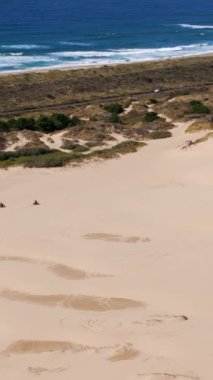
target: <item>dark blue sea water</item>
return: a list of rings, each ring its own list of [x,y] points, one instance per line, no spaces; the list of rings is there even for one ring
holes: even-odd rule
[[[106,64],[114,62],[126,62],[169,58],[167,57],[183,56],[213,52],[213,0],[0,0],[0,71],[8,71],[50,67],[65,67],[69,66]]]

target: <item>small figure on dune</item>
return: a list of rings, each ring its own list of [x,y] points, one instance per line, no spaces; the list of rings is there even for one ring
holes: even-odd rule
[[[38,201],[36,199],[33,203],[34,206],[36,206],[40,205]]]
[[[0,204],[0,208],[5,208],[6,207],[1,201]]]

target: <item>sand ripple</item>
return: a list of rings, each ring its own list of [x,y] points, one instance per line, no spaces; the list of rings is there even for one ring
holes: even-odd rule
[[[36,295],[28,293],[7,289],[0,292],[0,297],[13,301],[17,301],[35,304],[47,306],[52,307],[61,306],[59,307],[70,308],[79,310],[98,311],[117,310],[131,308],[135,307],[139,307],[143,305],[141,302],[129,299],[123,298],[109,298],[81,295],[76,296],[70,295]]]
[[[16,354],[37,353],[51,352],[58,351],[65,351],[69,350],[73,352],[73,353],[77,353],[88,349],[90,347],[75,344],[70,342],[62,341],[47,341],[25,340],[20,340],[11,344],[5,351],[5,353]]]
[[[134,236],[125,236],[112,234],[102,233],[89,233],[82,236],[86,239],[91,240],[99,240],[108,242],[112,242],[131,243],[148,242],[151,240],[147,237],[141,238],[142,237]]]
[[[63,264],[51,262],[47,262],[29,258],[25,257],[15,256],[0,256],[0,261],[15,262],[25,263],[39,265],[45,266],[47,270],[51,272],[59,277],[70,280],[80,280],[85,279],[89,277],[108,277],[108,276],[104,274],[88,273],[82,270],[71,267]]]

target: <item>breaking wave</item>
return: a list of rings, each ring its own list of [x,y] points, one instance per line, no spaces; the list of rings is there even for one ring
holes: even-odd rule
[[[213,29],[213,25],[201,25],[185,24],[180,24],[178,25],[184,28],[195,29]]]

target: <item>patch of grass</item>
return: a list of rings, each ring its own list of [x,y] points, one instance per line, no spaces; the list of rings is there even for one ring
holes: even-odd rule
[[[195,141],[194,141],[193,145],[196,144],[202,143],[208,141],[208,139],[213,137],[213,132],[210,132],[208,133],[201,138],[200,138]]]
[[[120,155],[137,152],[139,148],[140,148],[146,145],[145,143],[136,141],[128,140],[130,141],[125,141],[116,145],[111,148],[107,148],[102,150],[98,150],[91,153],[92,154],[87,155],[88,158],[96,158],[107,159],[116,158],[120,156]]]
[[[150,133],[150,138],[153,139],[161,139],[168,138],[172,136],[172,133],[170,131],[164,130],[157,130]]]
[[[42,156],[37,156],[27,157],[23,160],[22,158],[19,162],[16,163],[18,164],[22,162],[25,167],[34,168],[47,168],[58,167],[62,167],[69,163],[72,159],[73,157],[68,154],[59,151],[55,151],[57,152],[46,154],[48,155]],[[76,155],[74,159],[77,159]]]
[[[71,151],[76,153],[80,153],[88,151],[89,148],[87,146],[81,145],[70,140],[68,140],[64,139],[63,141],[63,145],[61,147],[62,149],[71,150]]]
[[[191,108],[193,113],[200,114],[209,114],[210,112],[209,108],[201,102],[196,100],[192,100],[190,103]]]
[[[139,148],[145,146],[146,144],[142,142],[130,140],[129,141],[125,141],[118,144],[113,147],[112,150],[113,150],[118,154],[123,154],[132,153],[136,152]]]
[[[195,122],[186,129],[186,133],[191,133],[207,130],[212,130],[213,128],[213,122],[203,121],[197,121]]]

